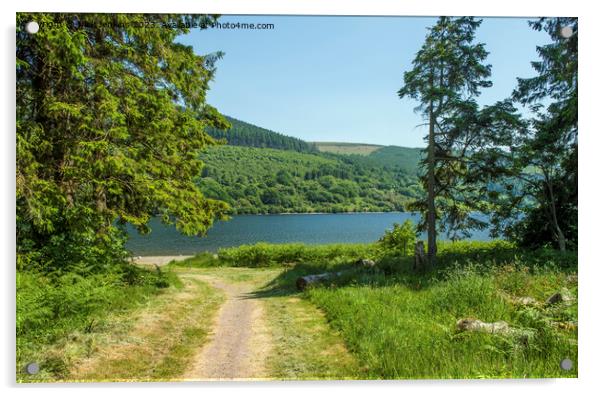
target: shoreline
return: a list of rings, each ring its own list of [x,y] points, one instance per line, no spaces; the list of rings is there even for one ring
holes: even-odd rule
[[[372,211],[368,212],[297,212],[275,213],[256,213],[232,214],[228,216],[270,216],[293,215],[347,215],[370,214],[398,214],[403,213],[418,214],[418,212],[398,211]]]
[[[149,265],[147,266],[153,265],[164,266],[168,264],[173,261],[182,261],[186,259],[194,257],[193,255],[156,255],[152,256],[135,256],[130,259],[134,264],[141,265]]]

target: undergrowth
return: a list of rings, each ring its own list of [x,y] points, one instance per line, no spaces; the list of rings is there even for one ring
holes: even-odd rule
[[[169,286],[181,287],[181,283],[177,276],[169,271],[143,269],[126,263],[108,272],[87,274],[79,274],[75,272],[49,273],[38,271],[17,271],[17,292],[16,332],[17,340],[16,353],[17,381],[29,381],[33,378],[24,372],[25,365],[31,362],[37,362],[41,370],[35,377],[35,381],[65,378],[69,372],[72,357],[65,351],[61,351],[56,348],[62,338],[68,337],[73,333],[91,333],[104,326],[107,315],[120,313],[139,305]]]

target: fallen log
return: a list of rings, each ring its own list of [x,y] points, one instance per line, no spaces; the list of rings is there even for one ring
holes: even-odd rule
[[[459,331],[469,331],[482,332],[496,334],[507,334],[510,332],[510,328],[508,324],[504,321],[495,322],[491,323],[483,322],[477,319],[467,318],[465,319],[461,319],[457,321],[456,326]]]
[[[512,295],[508,294],[504,292],[497,293],[506,301],[511,304],[514,305],[528,307],[536,307],[540,305],[538,301],[531,297],[527,296],[522,296],[516,297]]]
[[[308,275],[300,277],[296,280],[296,286],[298,290],[302,290],[306,289],[310,285],[322,282],[339,276],[344,272],[338,272],[336,273],[327,273]]]
[[[461,332],[477,332],[495,334],[505,336],[509,336],[526,345],[535,335],[535,332],[531,329],[523,329],[510,327],[508,323],[504,321],[500,321],[491,323],[483,322],[477,319],[469,318],[465,318],[457,321],[456,326],[457,330]]]
[[[298,290],[303,290],[309,286],[316,283],[324,282],[344,274],[356,272],[362,270],[368,270],[373,269],[377,266],[374,260],[368,259],[360,259],[355,262],[355,268],[353,268],[338,272],[334,273],[334,272],[325,273],[308,275],[297,278],[296,282],[296,286]]]

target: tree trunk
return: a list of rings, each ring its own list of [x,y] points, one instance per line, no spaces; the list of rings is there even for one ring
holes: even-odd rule
[[[557,241],[561,252],[564,253],[566,252],[566,239],[558,223],[556,208],[555,196],[553,190],[552,183],[547,172],[544,172],[545,182],[548,191],[549,197],[549,207],[551,216],[552,224]]]
[[[429,265],[432,267],[436,265],[436,254],[437,250],[436,241],[436,227],[435,204],[435,140],[434,136],[435,132],[435,119],[433,105],[431,100],[429,111],[429,129],[427,165],[428,163],[427,186],[427,244]]]
[[[416,271],[423,271],[425,267],[426,261],[426,259],[424,249],[424,245],[423,241],[419,241],[415,243],[414,254],[414,261],[413,270]]]
[[[566,239],[564,235],[559,227],[557,227],[558,238],[559,248],[562,253],[565,253],[566,251]]]

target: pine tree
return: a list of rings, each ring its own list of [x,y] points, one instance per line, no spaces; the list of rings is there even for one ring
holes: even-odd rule
[[[513,100],[530,107],[535,116],[530,121],[530,127],[524,132],[515,136],[514,146],[518,148],[512,158],[514,171],[506,182],[508,185],[519,179],[522,185],[520,190],[502,197],[496,202],[494,221],[525,245],[535,247],[553,241],[563,253],[570,242],[575,248],[577,240],[577,164],[578,130],[577,116],[578,104],[578,18],[542,18],[529,23],[534,30],[546,30],[552,40],[550,44],[537,47],[540,60],[531,63],[538,76],[525,79],[519,78],[517,87],[513,93]],[[521,218],[520,221],[501,221],[502,218]],[[521,212],[527,216],[516,216],[516,212]]]
[[[408,97],[419,101],[417,109],[421,113],[428,124],[426,158],[423,164],[427,172],[422,178],[427,194],[427,198],[416,206],[427,216],[423,216],[422,228],[426,227],[428,235],[428,254],[430,266],[435,264],[437,248],[436,244],[437,236],[436,222],[437,218],[436,199],[446,188],[443,179],[446,168],[462,161],[448,161],[454,154],[455,140],[450,131],[450,120],[456,114],[463,111],[468,107],[474,107],[473,98],[479,95],[481,88],[491,86],[491,82],[486,79],[491,75],[490,66],[483,63],[488,54],[482,43],[473,43],[476,30],[482,21],[469,17],[454,18],[448,17],[440,17],[435,25],[430,29],[424,43],[413,61],[413,69],[404,73],[404,86],[397,92],[400,98]]]

